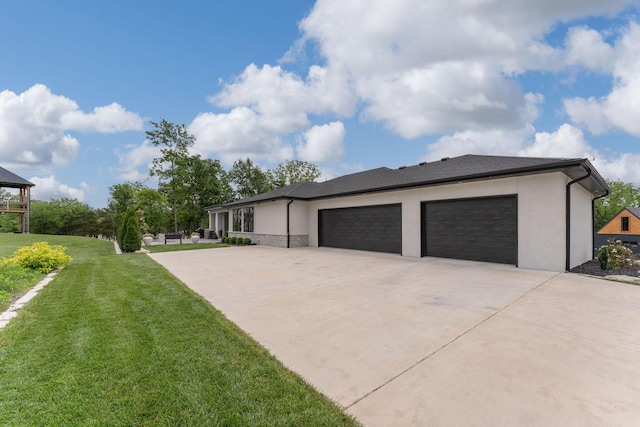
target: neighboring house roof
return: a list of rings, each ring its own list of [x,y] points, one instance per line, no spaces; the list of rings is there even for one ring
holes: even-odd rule
[[[628,210],[630,212],[639,219],[640,219],[640,208],[636,207],[628,207],[624,209]]]
[[[30,187],[36,185],[32,183],[5,169],[0,166],[0,187],[15,188],[19,188],[27,186]]]
[[[594,194],[606,194],[609,190],[607,184],[587,159],[571,159],[465,155],[460,157],[446,158],[432,162],[423,162],[418,165],[393,169],[384,167],[342,176],[325,182],[302,182],[227,204],[206,208],[211,209],[243,205],[277,199],[292,199],[309,200],[399,189],[472,181],[557,171],[563,172],[572,179],[577,179],[586,175],[588,169],[592,175],[578,183]]]
[[[629,212],[633,215],[640,220],[640,208],[636,207],[626,207],[622,209],[617,213],[606,223],[595,233],[598,234],[602,234],[604,235],[609,234],[613,234],[611,233],[601,233],[602,230],[606,228],[617,218],[625,211]]]

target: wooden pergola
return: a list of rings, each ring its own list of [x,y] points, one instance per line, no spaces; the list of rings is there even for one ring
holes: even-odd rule
[[[0,188],[15,188],[19,189],[19,201],[8,201],[0,203],[0,213],[14,213],[19,215],[19,232],[24,233],[30,233],[30,190],[34,185],[34,184],[5,169],[0,166]]]

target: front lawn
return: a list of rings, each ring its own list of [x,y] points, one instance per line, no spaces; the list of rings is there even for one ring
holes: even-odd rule
[[[0,256],[7,256],[19,247],[43,240],[66,247],[73,260],[4,330],[0,330],[0,425],[209,426],[329,426],[358,425],[355,421],[280,363],[215,309],[144,254],[115,255],[113,243],[89,238],[73,237],[0,234]]]

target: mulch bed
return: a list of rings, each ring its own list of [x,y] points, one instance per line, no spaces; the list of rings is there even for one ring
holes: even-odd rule
[[[631,269],[601,270],[598,259],[594,259],[572,269],[571,272],[591,275],[604,277],[605,276],[616,275],[636,277],[640,277],[640,269],[637,268]]]

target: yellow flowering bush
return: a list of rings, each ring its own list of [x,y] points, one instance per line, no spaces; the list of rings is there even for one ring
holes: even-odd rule
[[[45,273],[49,273],[57,268],[64,267],[73,259],[65,253],[66,248],[59,245],[50,246],[47,242],[38,242],[28,246],[22,247],[13,253],[12,256],[3,260],[1,264],[11,263],[19,265],[23,267],[33,269]]]

